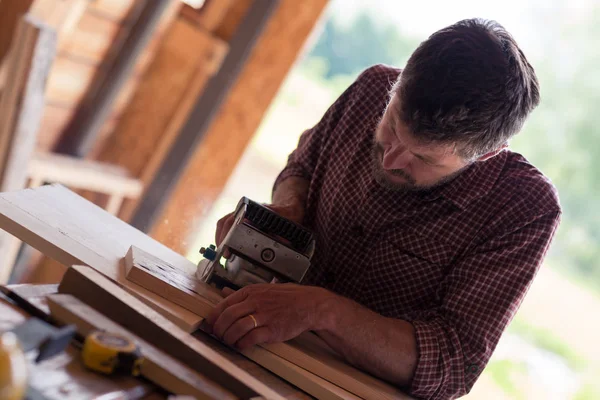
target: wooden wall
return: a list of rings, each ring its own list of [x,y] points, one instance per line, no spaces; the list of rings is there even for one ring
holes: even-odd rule
[[[220,193],[247,145],[260,123],[268,107],[275,96],[281,84],[294,63],[301,49],[328,1],[324,0],[281,0],[278,6],[254,48],[239,78],[228,95],[215,120],[201,142],[172,195],[167,206],[152,231],[152,236],[178,252],[186,253],[190,236],[196,231],[198,218],[211,206]],[[217,31],[230,35],[233,30],[224,26]],[[239,1],[238,7],[246,7],[248,2]]]

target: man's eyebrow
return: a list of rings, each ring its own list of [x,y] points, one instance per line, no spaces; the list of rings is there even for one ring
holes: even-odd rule
[[[423,155],[415,153],[411,151],[412,154],[416,157],[430,163],[437,163],[437,161],[432,158],[428,156]]]
[[[437,164],[437,160],[433,159],[432,157],[416,153],[415,154],[412,150],[411,153],[412,154],[416,157],[429,163],[436,164]],[[390,120],[390,124],[393,129],[395,135],[397,136],[396,129],[395,129],[398,123],[399,117],[398,115],[392,114]],[[396,110],[399,110],[398,106],[395,106]]]

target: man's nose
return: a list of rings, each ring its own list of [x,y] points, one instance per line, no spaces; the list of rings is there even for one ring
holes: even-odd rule
[[[397,169],[402,169],[406,167],[410,162],[411,156],[410,152],[403,146],[398,146],[394,147],[391,147],[385,150],[384,152],[382,164],[383,168],[388,170]]]

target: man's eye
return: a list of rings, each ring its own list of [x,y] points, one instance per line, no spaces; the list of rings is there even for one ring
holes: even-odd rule
[[[426,159],[422,157],[418,157],[424,164],[432,166],[436,164],[435,163]]]

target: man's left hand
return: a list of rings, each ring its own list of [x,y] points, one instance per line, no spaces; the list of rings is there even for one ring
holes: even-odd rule
[[[288,341],[306,331],[316,329],[320,324],[319,311],[322,305],[332,298],[332,293],[322,288],[285,283],[287,284],[258,284],[247,286],[229,295],[220,302],[206,319],[214,335],[230,346],[235,346],[243,350],[256,344]]]

